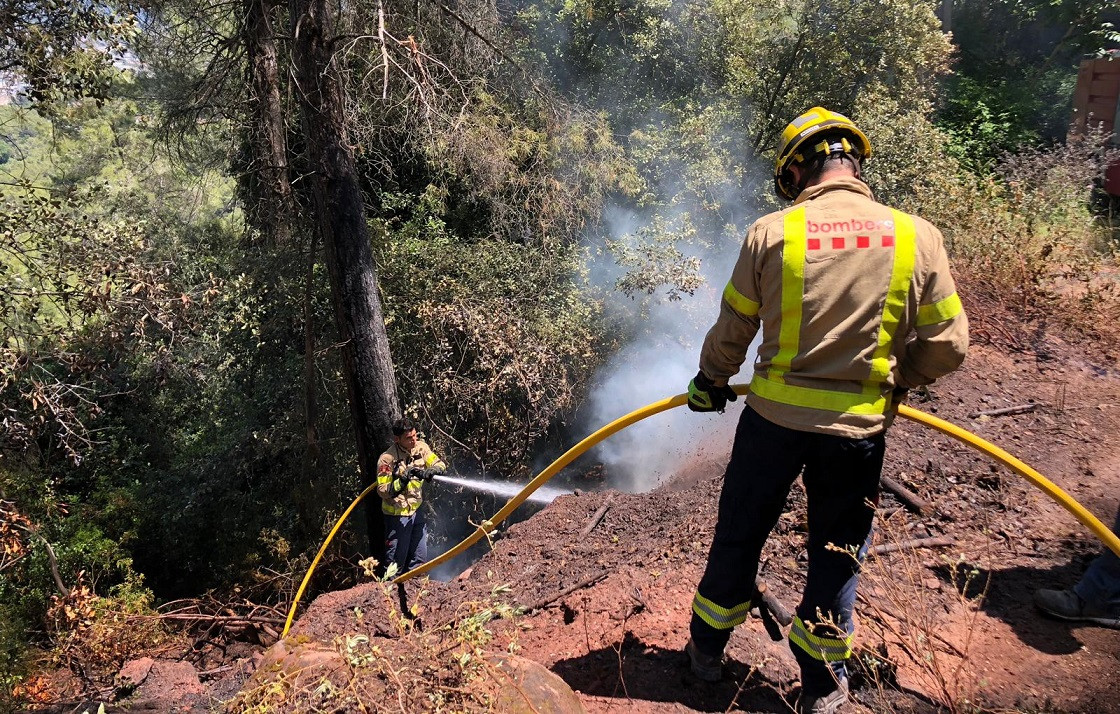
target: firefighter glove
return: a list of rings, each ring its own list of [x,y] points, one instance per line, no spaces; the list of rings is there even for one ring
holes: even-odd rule
[[[688,406],[690,410],[698,412],[710,412],[714,411],[723,412],[728,401],[736,401],[737,395],[729,385],[717,386],[699,370],[697,374],[688,385]]]
[[[430,481],[435,476],[445,474],[445,469],[437,465],[433,465],[423,470],[421,477],[423,480]]]
[[[897,407],[905,401],[910,390],[907,388],[900,386],[893,389],[891,395],[891,402],[892,408],[897,409]]]

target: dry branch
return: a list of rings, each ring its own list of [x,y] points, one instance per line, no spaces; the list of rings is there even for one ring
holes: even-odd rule
[[[608,576],[608,571],[601,571],[597,573],[587,577],[555,594],[545,598],[531,605],[525,607],[525,612],[530,612],[541,609],[564,597],[576,591],[594,584]]]
[[[610,494],[602,505],[594,513],[585,527],[581,531],[580,536],[588,536],[601,521],[612,503],[614,498],[614,494]]]
[[[760,579],[756,578],[755,582],[755,586],[761,601],[759,605],[764,606],[782,626],[788,626],[792,623],[793,617],[789,609],[770,592],[766,584]]]
[[[139,619],[155,619],[167,621],[186,621],[203,622],[227,625],[244,625],[255,624],[264,625],[271,624],[282,625],[287,621],[283,618],[279,618],[255,616],[196,614],[182,614],[136,615],[131,617]]]
[[[45,547],[48,557],[50,571],[55,584],[59,592],[63,597],[67,597],[70,591],[62,580],[58,565],[57,558],[52,546],[47,539],[38,532],[37,528],[24,526],[16,522],[15,526],[39,540]]]
[[[880,482],[882,488],[892,493],[910,510],[920,514],[925,513],[930,507],[927,502],[912,491],[894,479],[885,475],[881,475]]]
[[[1039,406],[1037,403],[1028,403],[1004,408],[980,411],[972,412],[968,418],[977,418],[983,416],[1002,416],[1009,415],[1032,412]]]

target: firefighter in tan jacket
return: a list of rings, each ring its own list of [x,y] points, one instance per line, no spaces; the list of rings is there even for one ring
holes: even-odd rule
[[[418,566],[426,561],[427,532],[424,513],[421,508],[423,483],[446,470],[445,465],[425,442],[418,440],[416,430],[412,423],[401,418],[392,425],[393,443],[378,459],[377,472],[377,493],[381,497],[385,531],[386,568],[392,563],[397,564],[397,574],[401,574]]]
[[[817,106],[796,118],[783,132],[776,169],[776,189],[794,205],[758,220],[750,229],[723,295],[720,313],[703,344],[698,373],[689,386],[689,406],[695,411],[721,411],[734,394],[726,384],[739,370],[757,330],[763,330],[746,407],[739,423],[719,503],[718,519],[706,569],[693,601],[688,651],[694,673],[707,680],[719,680],[722,654],[733,627],[744,622],[756,596],[754,584],[762,546],[780,515],[792,483],[800,473],[808,496],[808,576],[788,639],[803,673],[799,712],[837,712],[847,699],[845,660],[850,656],[858,562],[869,540],[885,446],[884,435],[906,390],[930,383],[961,365],[968,347],[967,322],[958,297],[940,232],[925,220],[877,203],[860,177],[862,161],[871,155],[870,141],[848,118]]]

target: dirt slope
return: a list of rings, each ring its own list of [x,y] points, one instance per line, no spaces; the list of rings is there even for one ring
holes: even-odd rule
[[[932,711],[934,702],[1004,711],[1117,712],[1115,673],[1120,670],[1120,632],[1074,626],[1041,618],[1030,603],[1034,588],[1072,585],[1098,547],[1091,535],[1062,509],[1023,481],[955,442],[903,421],[890,433],[885,473],[908,485],[934,506],[924,514],[909,513],[885,494],[877,527],[879,543],[941,535],[956,539],[951,547],[898,552],[870,559],[861,592],[859,642],[864,660],[877,662],[874,677],[863,682],[857,696],[875,711]],[[785,643],[771,643],[757,619],[737,629],[729,644],[730,676],[717,685],[702,684],[688,673],[680,650],[686,640],[690,601],[704,566],[728,443],[698,445],[692,464],[660,490],[642,495],[600,492],[562,497],[528,521],[513,526],[475,566],[454,582],[408,585],[436,654],[466,616],[511,605],[532,608],[526,615],[488,622],[490,651],[514,650],[559,674],[578,694],[589,712],[787,711],[796,694],[796,667]],[[1051,338],[1029,353],[1006,353],[988,344],[975,345],[966,367],[912,403],[972,430],[1031,463],[1110,525],[1120,492],[1120,381],[1113,354],[1089,355]],[[354,607],[371,608],[376,584],[320,597],[294,630],[298,638],[325,641],[358,631],[391,648],[392,628],[354,619]],[[794,606],[803,576],[803,493],[795,486],[790,503],[764,553],[763,577],[781,600]],[[976,412],[1029,403],[1038,404],[1031,413],[977,418]],[[588,536],[580,535],[593,513],[610,498],[609,510]]]

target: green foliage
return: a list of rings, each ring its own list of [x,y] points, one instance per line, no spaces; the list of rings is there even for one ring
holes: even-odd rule
[[[157,156],[137,105],[116,101],[102,109],[80,104],[58,109],[50,125],[34,113],[7,107],[2,115],[10,157],[4,167],[12,180],[0,199],[0,267],[6,276],[0,291],[0,394],[6,407],[0,446],[0,498],[13,501],[35,526],[27,557],[0,575],[0,603],[19,625],[49,636],[56,647],[72,633],[71,627],[48,627],[57,578],[76,591],[78,581],[89,582],[89,597],[108,596],[111,609],[148,596],[131,558],[145,513],[143,484],[154,448],[148,438],[173,416],[142,411],[146,403],[132,398],[157,389],[176,351],[199,326],[200,309],[214,299],[215,284],[204,260],[182,261],[189,249],[238,225],[228,203],[229,188],[214,190]],[[105,641],[124,643],[129,629],[119,623]],[[148,429],[129,430],[146,418]]]
[[[641,294],[650,295],[664,287],[669,301],[682,300],[682,294],[690,295],[703,284],[699,258],[684,255],[679,246],[695,240],[695,230],[688,222],[686,214],[678,218],[679,226],[666,226],[663,219],[657,217],[649,224],[641,227],[635,233],[636,240],[634,244],[624,240],[607,240],[606,246],[616,257],[618,264],[628,270],[616,283],[615,287],[627,296],[634,297]]]
[[[3,582],[0,580],[0,707],[11,706],[10,693],[23,680],[27,670],[25,659],[26,637],[26,624],[18,615],[14,608],[7,604],[12,600],[11,596],[3,591]]]
[[[21,0],[1,0],[0,5],[0,29],[6,40],[0,48],[0,68],[27,82],[29,99],[42,111],[51,113],[64,107],[66,102],[74,98],[95,97],[99,103],[105,99],[114,76],[113,60],[125,56],[127,43],[135,31],[135,20],[123,3],[79,3],[51,0],[28,2]]]
[[[1069,127],[1078,63],[1087,54],[1095,54],[1110,48],[1120,48],[1120,38],[1106,19],[1115,6],[1106,0],[1001,0],[994,2],[971,0],[955,5],[953,31],[960,52],[952,76],[946,83],[943,106],[938,110],[937,123],[952,136],[951,151],[972,170],[990,172],[1003,154],[1047,146],[1064,140]]]
[[[622,4],[607,0],[547,0],[523,4],[517,17],[535,41],[526,51],[548,66],[557,87],[566,97],[607,110],[616,134],[625,137],[625,157],[633,165],[632,176],[613,199],[634,217],[639,228],[605,240],[628,270],[619,283],[624,290],[653,295],[663,289],[668,299],[695,289],[696,273],[672,258],[739,241],[747,225],[762,212],[779,205],[770,195],[772,144],[786,122],[812,105],[824,105],[854,117],[872,137],[880,171],[873,171],[874,187],[890,200],[913,194],[908,183],[923,173],[916,153],[931,144],[944,145],[944,137],[931,129],[928,119],[940,76],[947,72],[951,49],[929,2],[850,0],[822,3],[791,0],[777,2],[711,0],[707,2],[669,3],[653,0]],[[592,232],[607,232],[615,227],[608,225]]]
[[[336,65],[349,93],[346,132],[362,173],[381,295],[403,403],[444,455],[468,452],[495,469],[517,473],[584,396],[588,379],[642,314],[627,301],[589,286],[588,267],[600,244],[620,261],[622,296],[684,298],[700,286],[698,251],[735,245],[749,221],[778,205],[770,189],[772,142],[786,121],[815,103],[848,113],[871,135],[875,151],[866,176],[880,198],[939,223],[973,285],[1033,310],[1045,295],[1077,302],[1106,289],[1082,277],[1101,259],[1101,227],[1086,207],[1089,188],[1104,159],[1095,146],[1022,152],[1058,132],[1069,67],[1024,54],[1002,75],[995,55],[953,79],[936,127],[931,119],[952,51],[929,2],[894,0],[779,1],[543,0],[517,6],[510,38],[494,6],[459,8],[482,34],[517,44],[518,66],[496,60],[491,50],[433,5],[387,15],[390,60],[387,83],[370,4],[347,5],[341,25],[358,39],[340,46]],[[145,51],[154,75],[136,80],[118,76],[106,105],[53,102],[50,117],[11,108],[0,110],[0,166],[10,180],[0,196],[0,396],[6,408],[0,440],[0,499],[13,501],[54,551],[61,580],[90,587],[71,607],[83,625],[49,628],[60,608],[47,547],[28,534],[26,555],[0,570],[0,664],[18,677],[24,629],[50,634],[59,656],[110,666],[151,630],[133,639],[113,613],[142,613],[152,605],[149,584],[164,598],[291,570],[289,559],[311,548],[360,487],[328,276],[315,240],[293,86],[280,87],[294,196],[289,244],[269,245],[260,215],[242,211],[260,192],[239,5],[211,6],[186,0],[158,4],[137,47]],[[608,300],[624,304],[621,334],[605,318]],[[159,108],[127,97],[164,96]],[[1031,78],[1029,90],[1010,80],[1014,71]],[[285,27],[283,3],[274,6],[276,26]]]
[[[1090,333],[1107,334],[1113,327],[1119,296],[1108,274],[1115,267],[1115,245],[1110,243],[1108,226],[1091,209],[1094,186],[1109,163],[1120,159],[1118,152],[1102,150],[1102,137],[1097,137],[1049,149],[1023,150],[998,162],[989,174],[976,175],[965,171],[939,176],[941,186],[922,198],[924,214],[942,228],[956,264],[974,295],[1005,304],[1027,317],[1045,311],[1054,323]],[[976,316],[977,327],[984,324],[983,315]]]
[[[433,190],[414,203],[403,195],[390,202],[401,211],[407,202],[414,213],[406,220],[394,220],[375,226],[385,301],[386,317],[405,408],[424,420],[430,420],[458,441],[471,445],[474,454],[498,468],[512,470],[522,467],[554,420],[572,408],[596,360],[600,339],[595,328],[599,310],[579,281],[579,253],[572,245],[530,246],[488,238],[465,240],[455,235],[441,219],[439,193]]]
[[[986,5],[1004,9],[1021,22],[1035,22],[1050,27],[1059,28],[1063,31],[1055,49],[1073,53],[1099,52],[1103,47],[1120,44],[1120,35],[1116,31],[1115,25],[1107,18],[1115,19],[1116,4],[1110,0],[998,0],[994,2],[988,1]],[[1040,47],[1036,51],[1046,51]]]
[[[998,80],[994,85],[984,86],[968,75],[960,75],[950,85],[946,106],[940,114],[939,122],[951,136],[950,151],[972,168],[979,171],[989,171],[1001,155],[1041,144],[1043,137],[1039,125],[1027,119],[1041,115],[1043,97],[1059,95],[1057,91],[1037,92],[1040,83]],[[1059,73],[1067,78],[1072,76],[1069,71]],[[1058,106],[1068,110],[1068,101]],[[1072,90],[1063,94],[1072,97]]]

